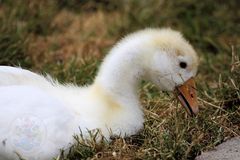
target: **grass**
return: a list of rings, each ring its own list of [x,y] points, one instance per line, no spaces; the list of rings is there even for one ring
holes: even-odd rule
[[[81,85],[91,83],[102,59],[114,43],[123,36],[133,31],[147,27],[171,27],[180,31],[186,36],[196,49],[201,59],[197,81],[197,85],[200,107],[200,114],[195,118],[188,117],[182,108],[173,101],[174,95],[165,92],[159,93],[155,87],[148,83],[143,83],[139,91],[141,100],[144,107],[145,117],[144,129],[139,134],[124,139],[116,137],[109,143],[104,142],[97,144],[94,139],[87,141],[82,139],[80,134],[75,136],[76,143],[68,153],[64,153],[56,159],[68,160],[96,158],[110,159],[193,159],[203,151],[208,150],[228,139],[240,135],[240,64],[239,60],[240,52],[240,31],[238,1],[234,0],[227,2],[223,0],[215,1],[202,0],[160,1],[151,0],[143,1],[132,0],[125,2],[112,1],[106,0],[99,2],[93,0],[87,1],[70,0],[38,1],[14,1],[6,0],[0,2],[0,65],[22,66],[37,72],[46,72],[57,78],[62,82],[71,82]]]

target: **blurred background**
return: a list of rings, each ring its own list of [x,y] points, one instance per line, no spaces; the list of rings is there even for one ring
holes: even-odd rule
[[[176,123],[184,119],[184,111],[177,117],[181,120],[176,120],[174,108],[158,117],[163,119],[161,128],[153,122],[155,118],[150,113],[162,112],[159,108],[152,108],[153,104],[160,106],[164,109],[170,105],[165,101],[159,102],[155,95],[159,96],[154,87],[144,83],[140,92],[142,102],[146,108],[146,115],[145,130],[137,138],[137,144],[135,148],[123,149],[124,140],[112,144],[99,149],[90,144],[87,151],[80,147],[70,156],[87,157],[96,155],[100,152],[105,153],[120,150],[122,157],[130,157],[147,158],[160,157],[164,159],[192,159],[203,151],[213,147],[228,138],[240,135],[239,118],[240,95],[239,91],[240,85],[240,64],[239,60],[240,50],[240,0],[234,0],[151,0],[69,0],[0,0],[0,65],[20,66],[41,73],[49,73],[62,82],[70,82],[78,84],[89,84],[93,79],[100,62],[114,44],[128,33],[148,27],[170,27],[180,31],[192,44],[200,56],[199,72],[197,81],[202,112],[197,120],[190,123],[188,127],[183,123]],[[164,93],[162,98],[168,99],[169,95]],[[131,141],[128,145],[132,146],[136,142]],[[149,129],[155,127],[156,131]],[[180,138],[175,136],[181,134]]]
[[[227,1],[223,0],[210,1],[206,0],[181,0],[177,1],[171,0],[150,0],[146,1],[132,0],[124,0],[122,1],[114,0],[20,0],[16,1],[10,0],[0,0],[0,64],[30,66],[35,68],[42,67],[46,64],[54,62],[62,63],[74,59],[78,61],[82,58],[93,57],[101,58],[117,40],[121,38],[128,33],[148,27],[169,27],[181,31],[197,50],[201,56],[221,54],[231,50],[231,45],[235,45],[238,48],[240,41],[239,35],[240,31],[240,2],[237,0],[231,0]]]

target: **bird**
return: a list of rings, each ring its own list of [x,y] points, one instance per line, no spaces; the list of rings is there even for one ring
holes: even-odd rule
[[[143,128],[144,116],[143,109],[137,91],[142,80],[148,81],[154,84],[160,91],[171,91],[175,93],[177,98],[190,115],[195,115],[199,112],[195,82],[196,73],[198,69],[199,61],[198,55],[192,46],[184,37],[180,32],[169,28],[147,28],[132,33],[124,37],[111,49],[104,59],[92,84],[83,86],[78,86],[75,84],[61,84],[55,79],[48,75],[44,76],[19,67],[4,66],[0,66],[0,143],[0,159],[13,160],[21,158],[34,160],[45,160],[50,159],[58,155],[60,149],[68,149],[74,142],[73,135],[81,133],[84,138],[89,138],[89,131],[99,131],[108,141],[112,135],[118,135],[122,137],[133,135]]]

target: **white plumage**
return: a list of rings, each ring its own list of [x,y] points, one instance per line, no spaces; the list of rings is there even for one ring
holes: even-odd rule
[[[194,50],[188,42],[184,39],[180,33],[169,29],[147,29],[131,34],[122,40],[111,50],[109,55],[105,59],[93,84],[86,87],[79,87],[72,85],[62,85],[53,80],[20,68],[1,66],[0,69],[0,159],[18,159],[17,153],[26,159],[35,160],[45,160],[50,159],[59,153],[59,149],[67,149],[73,142],[73,134],[79,134],[79,127],[80,127],[86,139],[88,135],[87,130],[100,129],[103,135],[108,139],[111,134],[126,136],[134,134],[143,127],[143,111],[137,95],[137,87],[141,79],[149,80],[158,86],[162,90],[172,90],[177,86],[182,84],[190,78],[195,76],[197,71],[198,59]],[[188,67],[184,69],[179,67],[180,60],[186,62]]]

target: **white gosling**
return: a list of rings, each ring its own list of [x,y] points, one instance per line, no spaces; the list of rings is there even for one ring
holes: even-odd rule
[[[19,68],[4,66],[0,66],[0,159],[9,160],[17,160],[19,155],[24,158],[31,160],[47,160],[59,154],[59,149],[66,149],[74,142],[73,137],[74,134],[79,134],[80,127],[85,138],[89,136],[87,130],[100,129],[103,134],[108,140],[111,134],[125,136],[136,134],[143,126],[144,121],[142,107],[137,92],[139,82],[143,79],[148,80],[155,84],[161,90],[172,91],[176,88],[178,97],[183,106],[187,108],[188,112],[195,115],[198,111],[195,94],[193,77],[197,74],[198,58],[196,53],[192,47],[183,37],[179,32],[168,29],[146,29],[129,35],[115,45],[103,62],[93,84],[85,87],[80,87],[72,85],[62,85],[48,77],[44,77],[38,74]]]

